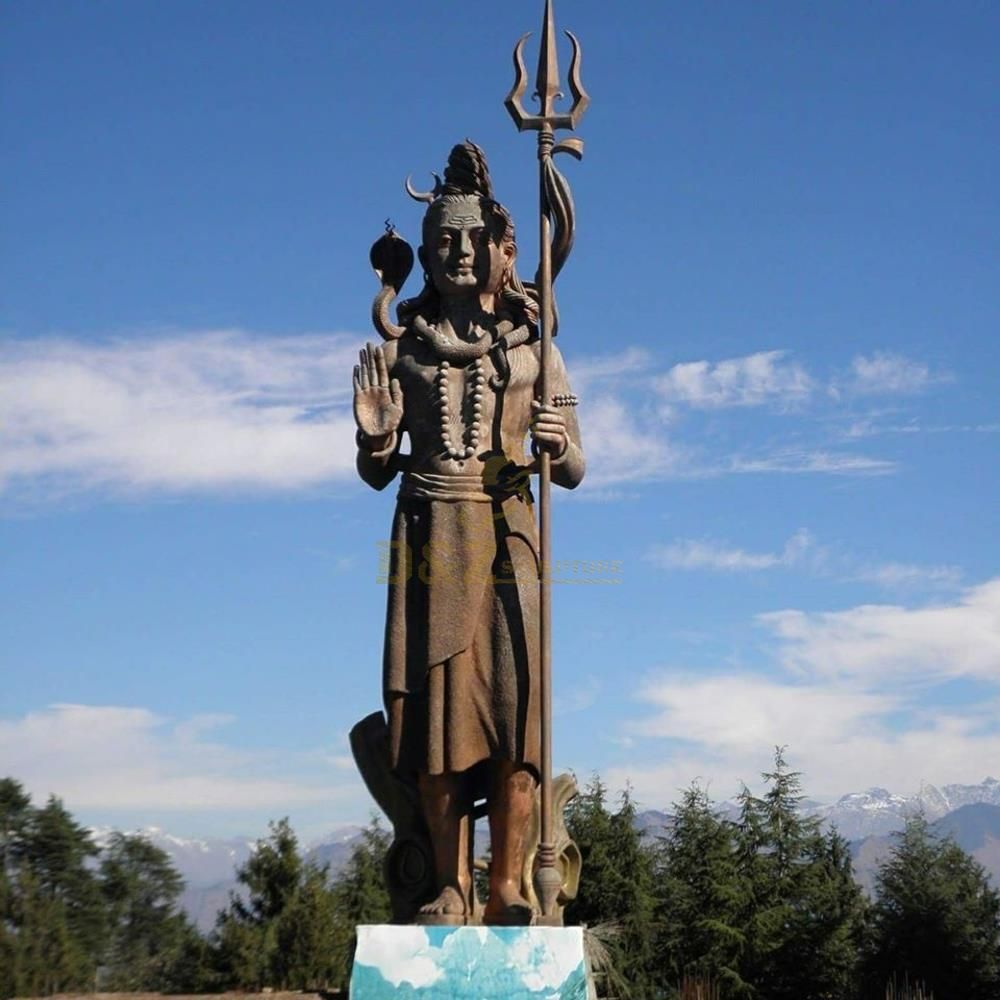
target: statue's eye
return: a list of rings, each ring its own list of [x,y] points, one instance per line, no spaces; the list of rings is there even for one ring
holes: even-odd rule
[[[442,233],[439,238],[439,246],[444,247],[450,246],[451,242],[451,236],[447,233]]]
[[[485,239],[486,233],[484,228],[476,228],[471,231],[470,238],[473,244],[479,246],[484,245],[486,241]]]

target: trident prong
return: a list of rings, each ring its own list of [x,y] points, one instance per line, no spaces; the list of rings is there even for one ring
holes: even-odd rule
[[[569,74],[569,86],[573,99],[573,103],[570,114],[574,129],[577,122],[589,106],[590,99],[583,87],[580,75],[580,67],[582,51],[579,41],[573,33],[566,29],[565,33],[570,40],[573,49]]]
[[[557,130],[575,130],[577,123],[590,104],[589,96],[583,88],[580,75],[581,47],[577,38],[569,31],[564,31],[573,46],[569,76],[569,87],[574,102],[568,112],[556,112],[555,101],[563,96],[560,90],[558,62],[555,42],[554,21],[551,0],[546,0],[535,89],[534,93],[540,103],[540,112],[536,115],[528,113],[523,105],[523,98],[528,86],[528,75],[524,59],[524,48],[530,32],[521,37],[514,48],[513,57],[515,76],[514,84],[504,103],[519,131],[531,130],[553,132]]]

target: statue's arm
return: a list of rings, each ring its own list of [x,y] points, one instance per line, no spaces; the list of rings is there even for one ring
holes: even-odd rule
[[[360,356],[360,364],[354,368],[354,413],[357,426],[356,442],[358,447],[356,466],[361,479],[376,490],[382,490],[392,481],[398,470],[398,455],[404,428],[403,395],[397,378],[390,377],[397,355],[396,342],[390,342],[382,346],[374,347],[369,344]]]
[[[399,468],[397,459],[402,431],[400,430],[394,436],[394,440],[389,441],[386,449],[376,453],[371,450],[372,444],[364,439],[362,434],[358,433],[358,450],[356,462],[356,468],[362,480],[376,490],[383,490],[395,477]]]
[[[576,405],[560,405],[555,408],[562,416],[565,424],[567,443],[563,453],[552,460],[551,467],[552,482],[567,489],[573,489],[583,480],[585,472],[585,460],[582,444]],[[551,349],[551,372],[550,377],[551,397],[554,402],[574,400],[563,357],[554,343]]]

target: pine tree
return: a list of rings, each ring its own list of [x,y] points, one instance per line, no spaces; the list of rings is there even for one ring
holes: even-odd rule
[[[171,977],[174,964],[190,930],[186,917],[178,909],[178,900],[183,888],[183,880],[165,852],[141,836],[115,833],[104,852],[100,867],[101,890],[106,903],[109,926],[109,939],[105,957],[105,978],[102,982],[103,988],[117,990],[162,989]]]
[[[251,922],[240,909],[237,901],[233,900],[225,910],[220,911],[212,939],[213,964],[218,986],[226,990],[239,989],[258,991],[264,986],[274,986],[269,977],[272,955],[275,945],[273,934],[268,926]]]
[[[44,807],[32,810],[24,833],[20,864],[30,872],[31,878],[24,881],[24,905],[31,920],[41,912],[46,912],[48,953],[45,959],[52,970],[53,990],[93,988],[97,966],[105,942],[105,915],[99,887],[91,862],[99,852],[86,829],[77,824],[58,798],[51,796]],[[19,937],[29,937],[25,930]],[[66,935],[60,930],[64,923]]]
[[[31,799],[19,782],[9,777],[0,779],[0,872],[11,873],[23,855],[25,844],[25,836],[32,814]]]
[[[567,810],[567,830],[582,852],[583,874],[577,897],[566,909],[566,923],[615,927],[614,933],[605,935],[605,945],[612,968],[626,985],[629,997],[639,1000],[654,995],[655,961],[651,930],[655,906],[653,887],[653,858],[651,849],[644,845],[635,825],[636,808],[629,789],[622,794],[617,811],[608,810],[606,788],[596,774],[584,792],[571,802]],[[606,992],[614,995],[618,988],[612,985]]]
[[[330,986],[339,979],[339,957],[335,946],[338,939],[337,917],[334,899],[328,880],[326,867],[306,864],[301,883],[276,922],[275,931],[276,953],[276,978],[290,989],[322,989]]]
[[[733,995],[761,996],[773,1000],[824,1000],[848,995],[854,989],[863,906],[859,889],[853,880],[845,843],[835,834],[823,835],[815,818],[801,816],[799,808],[802,799],[800,774],[789,770],[782,748],[776,748],[774,769],[762,775],[769,788],[761,799],[744,790],[740,797],[741,813],[737,831],[737,854],[744,887],[742,923],[745,941],[741,963],[742,988]]]
[[[656,850],[656,944],[661,988],[667,990],[690,977],[714,981],[726,997],[746,987],[739,970],[744,937],[739,919],[742,887],[740,883],[733,825],[719,818],[714,812],[704,789],[692,784],[674,806],[673,825]]]
[[[14,885],[14,903],[12,907],[12,921],[16,931],[12,951],[13,995],[28,996],[43,996],[78,987],[81,980],[81,961],[79,947],[74,941],[67,920],[65,903],[44,890],[30,869],[24,868],[18,875]]]
[[[244,892],[231,894],[229,906],[219,914],[216,933],[218,960],[222,977],[229,985],[252,988],[285,986],[276,937],[277,922],[299,888],[303,867],[297,840],[286,818],[269,824],[269,836],[258,841],[249,858],[237,872],[237,882],[244,887]]]
[[[208,984],[204,976],[206,943],[176,906],[182,883],[166,854],[141,838],[115,834],[98,868],[95,864],[99,851],[87,830],[78,824],[57,798],[51,797],[43,808],[34,808],[20,784],[11,778],[0,780],[0,996],[45,995],[68,990],[93,990],[99,967],[108,984],[139,989],[202,988]]]
[[[890,979],[921,981],[937,998],[961,997],[965,1000],[993,1000],[1000,995],[1000,894],[990,887],[983,868],[950,839],[934,836],[924,816],[911,817],[877,876],[870,947],[866,965],[869,995],[881,998]]]
[[[813,976],[808,995],[824,1000],[833,1000],[854,995],[859,986],[860,958],[868,906],[860,887],[854,878],[849,844],[834,828],[819,837],[813,836],[807,844],[802,875],[803,887],[798,918],[798,939],[791,959],[796,962],[796,952],[808,960],[803,966],[804,974]]]
[[[6,1000],[17,993],[16,967],[18,944],[17,939],[7,919],[0,919],[0,1000]],[[4,892],[0,899],[0,906],[6,907],[7,897],[6,890],[2,883],[3,877],[0,873],[0,892]]]
[[[11,778],[0,779],[0,998],[12,997],[17,990],[17,971],[19,944],[16,928],[15,911],[17,900],[14,883],[24,845],[24,834],[30,817],[31,807],[30,797],[19,783]]]
[[[334,981],[345,988],[350,978],[356,941],[356,925],[386,923],[391,917],[391,905],[385,882],[385,864],[391,837],[381,824],[377,816],[373,816],[369,824],[362,832],[360,841],[356,844],[346,865],[334,880],[333,895],[336,928],[334,937],[336,962],[334,969]]]
[[[237,912],[252,923],[265,924],[275,919],[281,914],[299,885],[303,866],[296,837],[286,817],[269,825],[270,835],[266,838],[258,841],[250,857],[237,874],[237,881],[246,888],[248,895],[245,904],[241,897],[235,901]]]
[[[176,924],[170,935],[170,939],[173,943],[159,975],[159,990],[165,994],[213,992],[219,985],[219,977],[211,944],[197,929],[182,912],[171,918]]]
[[[237,872],[237,880],[245,888],[245,895],[234,894],[227,909],[220,913],[215,934],[215,948],[220,985],[227,988],[235,987],[293,989],[317,989],[333,985],[340,971],[338,941],[344,936],[339,919],[336,890],[329,885],[327,867],[304,861],[287,819],[271,824],[269,837],[259,841],[249,859]]]
[[[35,809],[20,783],[10,777],[0,780],[0,975],[0,995],[46,994],[67,989],[92,987],[103,930],[103,916],[93,874],[86,864],[96,851],[85,829],[76,825],[58,800],[52,797],[43,809]]]

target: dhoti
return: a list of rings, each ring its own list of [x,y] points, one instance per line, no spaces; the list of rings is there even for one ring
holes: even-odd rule
[[[414,477],[402,487],[393,523],[384,660],[384,695],[389,725],[391,765],[399,774],[460,772],[490,758],[523,763],[538,772],[540,765],[537,536],[530,495],[482,495],[472,483],[463,488],[459,477],[427,489],[425,477]]]

